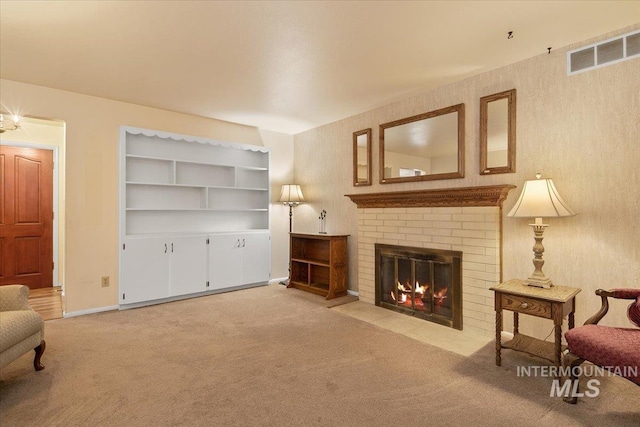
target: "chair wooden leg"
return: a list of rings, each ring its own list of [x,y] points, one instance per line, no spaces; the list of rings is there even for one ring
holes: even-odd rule
[[[42,366],[41,359],[46,347],[46,343],[45,340],[42,340],[39,346],[34,349],[35,353],[34,362],[34,367],[36,371],[39,371],[45,368],[43,364]]]
[[[565,363],[564,366],[568,366],[570,369],[570,376],[569,374],[570,384],[569,394],[563,398],[564,402],[572,404],[577,404],[577,396],[579,389],[579,378],[575,374],[579,369],[575,369],[582,364],[586,360],[574,355],[570,353],[566,356],[570,363]]]

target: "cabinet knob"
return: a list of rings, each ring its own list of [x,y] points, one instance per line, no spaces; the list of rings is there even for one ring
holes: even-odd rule
[[[520,306],[522,307],[520,308],[526,309],[528,307],[528,303],[524,302],[522,302]]]

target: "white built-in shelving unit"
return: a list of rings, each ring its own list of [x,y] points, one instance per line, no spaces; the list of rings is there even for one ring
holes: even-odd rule
[[[150,302],[215,290],[234,289],[247,285],[264,284],[269,280],[270,260],[269,217],[270,188],[269,183],[269,151],[263,147],[222,142],[201,138],[123,126],[120,132],[120,306]],[[228,259],[226,263],[218,262],[222,258]]]

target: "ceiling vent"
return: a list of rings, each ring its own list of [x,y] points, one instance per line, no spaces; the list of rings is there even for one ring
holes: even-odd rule
[[[640,58],[640,31],[636,31],[631,33],[626,34],[581,48],[567,52],[567,74],[571,75],[634,58]]]

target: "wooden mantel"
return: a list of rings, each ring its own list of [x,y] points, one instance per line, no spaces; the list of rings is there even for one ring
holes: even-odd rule
[[[403,207],[456,207],[479,206],[501,206],[511,189],[517,187],[513,185],[494,185],[489,186],[420,190],[374,193],[351,194],[346,195],[360,208]]]

